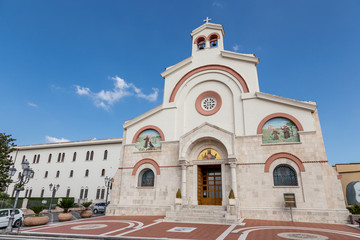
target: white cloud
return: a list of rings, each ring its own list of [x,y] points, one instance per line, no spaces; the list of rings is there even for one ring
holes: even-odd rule
[[[54,143],[63,142],[67,142],[70,140],[63,138],[59,138],[47,136],[44,138],[46,138],[46,142],[49,143]]]
[[[212,6],[215,7],[223,8],[223,6],[220,2],[216,1],[212,3]]]
[[[238,50],[239,52],[240,46],[241,45],[236,44],[232,47],[233,51],[237,52]]]
[[[156,88],[152,88],[153,93],[147,95],[143,93],[141,89],[137,88],[134,84],[128,83],[123,79],[117,76],[111,78],[114,82],[114,88],[111,90],[102,90],[97,93],[91,91],[89,88],[76,85],[76,93],[81,96],[84,95],[91,97],[95,106],[100,107],[106,110],[108,110],[111,106],[122,98],[126,96],[133,96],[147,100],[152,102],[157,100],[159,90]]]
[[[33,107],[38,107],[38,105],[30,102],[27,102],[27,105]]]

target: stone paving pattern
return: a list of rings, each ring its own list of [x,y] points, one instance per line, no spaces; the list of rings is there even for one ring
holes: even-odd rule
[[[243,225],[230,225],[210,224],[190,223],[162,222],[163,216],[103,216],[92,218],[41,226],[22,229],[22,232],[38,234],[45,234],[66,235],[70,234],[74,235],[111,236],[126,237],[157,238],[186,239],[196,239],[203,240],[220,239],[231,240],[235,239],[244,240],[250,240],[277,239],[282,240],[287,239],[277,236],[278,233],[292,232],[301,233],[309,233],[323,236],[333,240],[347,240],[360,239],[360,232],[358,227],[352,227],[347,225],[294,222],[258,220],[246,219],[243,221]],[[190,232],[167,232],[174,227],[189,227],[197,229]],[[254,230],[247,235],[246,230]],[[79,227],[83,229],[71,229],[74,227]],[[305,235],[300,239],[307,239]]]

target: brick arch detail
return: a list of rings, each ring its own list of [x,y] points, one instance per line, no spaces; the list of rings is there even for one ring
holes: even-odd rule
[[[290,160],[291,160],[296,163],[300,170],[300,172],[305,172],[305,170],[304,166],[302,162],[299,158],[292,154],[284,152],[280,152],[272,155],[266,160],[265,165],[264,172],[269,172],[270,166],[274,161],[280,158],[286,158]]]
[[[202,35],[198,36],[194,41],[194,44],[197,44],[198,43],[198,39],[203,38],[204,38],[204,42],[205,41],[209,38],[205,37],[207,36]]]
[[[207,38],[209,40],[211,39],[209,38],[213,35],[216,35],[218,40],[219,38],[220,40],[220,34],[219,34],[215,32],[211,33],[210,33]]]
[[[194,69],[187,73],[178,81],[173,90],[170,96],[169,102],[174,102],[175,98],[176,95],[181,86],[185,83],[185,81],[195,74],[203,71],[212,70],[219,70],[224,71],[230,74],[237,79],[240,84],[242,87],[244,92],[246,93],[250,92],[246,82],[240,74],[231,68],[226,66],[220,65],[206,65]]]
[[[151,159],[143,159],[139,161],[135,164],[135,165],[132,172],[132,175],[136,175],[136,173],[140,166],[144,164],[148,163],[154,166],[156,170],[156,175],[160,175],[160,168],[156,161],[155,161]]]
[[[261,121],[258,126],[257,130],[257,134],[261,134],[262,133],[262,129],[266,122],[274,118],[286,118],[290,120],[295,124],[299,131],[304,131],[304,130],[301,124],[296,118],[289,114],[285,113],[274,113],[267,116],[263,119]]]
[[[156,130],[160,134],[162,142],[163,141],[165,141],[165,137],[164,134],[161,129],[153,125],[149,125],[145,126],[138,130],[135,134],[132,140],[132,143],[136,143],[136,140],[141,133],[145,130],[151,129]]]

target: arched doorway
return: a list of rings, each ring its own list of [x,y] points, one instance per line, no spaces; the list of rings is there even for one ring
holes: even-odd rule
[[[222,173],[220,164],[215,164],[213,165],[198,165],[198,205],[222,205]],[[198,156],[197,160],[201,161],[203,160],[208,162],[206,163],[211,163],[211,160],[221,160],[221,155],[215,149],[207,148],[202,150]]]

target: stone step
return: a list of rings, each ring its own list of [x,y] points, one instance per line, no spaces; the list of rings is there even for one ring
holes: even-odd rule
[[[237,223],[237,220],[235,219],[226,219],[225,217],[219,218],[200,217],[195,217],[190,216],[186,217],[166,217],[165,220],[167,222],[175,222],[194,223],[215,224],[232,224]]]
[[[198,217],[219,218],[224,217],[226,214],[226,212],[218,213],[217,214],[211,213],[213,214],[205,213],[187,212],[180,211],[178,212],[174,212],[170,211],[166,213],[166,217],[185,217],[189,216],[194,217]]]

